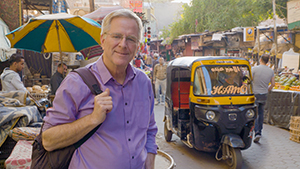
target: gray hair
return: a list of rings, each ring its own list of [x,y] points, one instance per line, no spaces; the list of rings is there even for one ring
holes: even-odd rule
[[[121,9],[113,11],[112,12],[105,16],[105,18],[103,20],[102,25],[101,36],[105,33],[109,31],[111,26],[111,23],[112,19],[119,17],[123,17],[130,18],[135,20],[138,26],[138,40],[141,41],[142,35],[142,28],[143,28],[141,19],[133,12],[127,9]]]

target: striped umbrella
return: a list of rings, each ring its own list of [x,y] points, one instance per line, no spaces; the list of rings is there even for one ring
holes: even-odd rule
[[[89,19],[83,18],[82,17],[64,13],[60,13],[56,14],[43,15],[35,18],[30,19],[26,24],[18,28],[6,35],[11,43],[11,47],[14,48],[30,50],[42,53],[59,52],[62,60],[62,56],[61,52],[78,52],[86,48],[98,45],[100,44],[100,34],[101,30],[100,26],[97,22],[93,22]]]

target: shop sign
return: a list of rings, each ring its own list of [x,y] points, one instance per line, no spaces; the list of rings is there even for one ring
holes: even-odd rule
[[[243,41],[246,42],[254,41],[254,36],[255,30],[254,32],[254,27],[246,27],[248,28],[244,28],[243,37]]]
[[[288,29],[292,29],[296,27],[300,27],[300,0],[295,0],[287,2],[287,17],[288,25]]]
[[[172,48],[171,44],[167,44],[169,45],[166,45],[166,49],[168,50],[172,49]]]
[[[143,12],[143,1],[139,1],[131,0],[133,1],[129,1],[129,5],[130,9],[133,9],[133,12]]]

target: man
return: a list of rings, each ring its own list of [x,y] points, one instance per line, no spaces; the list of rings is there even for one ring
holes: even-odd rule
[[[153,91],[155,99],[156,98],[157,98],[155,90],[155,84],[153,80],[153,74],[155,65],[159,63],[158,59],[159,55],[158,53],[154,53],[153,55],[152,68],[151,75],[152,79],[151,77]]]
[[[154,53],[153,58],[152,69],[154,70],[155,65],[159,63],[158,59],[159,55],[158,53]]]
[[[8,91],[6,92],[15,91],[22,91],[26,92],[27,90],[24,85],[19,74],[24,68],[25,62],[24,58],[21,54],[17,53],[15,53],[10,57],[9,62],[10,66],[4,69],[3,74],[2,72],[1,77],[2,91]]]
[[[67,71],[67,65],[65,63],[61,63],[57,66],[57,70],[53,75],[50,80],[51,92],[52,95],[56,95],[55,94],[57,90],[64,78],[63,74],[66,75]]]
[[[272,89],[275,85],[274,74],[273,70],[269,68],[266,64],[268,63],[269,59],[269,55],[263,54],[260,59],[260,65],[252,68],[253,84],[253,90],[256,100],[257,101],[255,101],[258,106],[258,116],[255,122],[255,129],[254,127],[255,135],[254,141],[256,144],[260,140],[262,133],[263,124],[264,118],[264,113],[263,115],[264,110],[264,106],[266,102],[268,92],[272,90]],[[271,83],[270,85],[268,84]]]
[[[148,67],[152,67],[152,61],[153,63],[151,56],[149,55],[148,57],[147,54],[144,55],[145,61],[145,65]]]
[[[153,83],[155,84],[156,102],[155,104],[158,105],[160,102],[160,96],[159,89],[161,89],[162,99],[162,103],[163,103],[165,99],[166,85],[166,77],[167,73],[166,72],[167,66],[164,62],[164,58],[162,57],[160,57],[159,60],[159,64],[155,65],[154,69],[153,78]]]
[[[86,66],[95,76],[104,92],[96,96],[92,95],[89,88],[84,83],[78,74],[70,72],[57,91],[53,104],[53,108],[48,109],[44,125],[42,138],[45,149],[50,151],[71,145],[78,141],[98,125],[102,123],[101,127],[83,144],[75,151],[70,163],[69,168],[76,169],[96,169],[100,168],[107,169],[154,169],[155,154],[157,153],[157,146],[155,142],[155,136],[157,132],[157,128],[154,116],[154,99],[150,80],[145,73],[129,64],[137,52],[139,43],[142,36],[142,24],[140,18],[130,10],[125,9],[121,9],[112,12],[105,17],[102,23],[101,44],[104,51],[102,56],[96,61]]]

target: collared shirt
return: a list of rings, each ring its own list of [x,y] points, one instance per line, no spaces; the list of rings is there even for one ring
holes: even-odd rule
[[[92,136],[74,152],[69,168],[74,169],[140,169],[144,168],[147,152],[157,154],[157,146],[155,142],[155,136],[157,132],[157,128],[154,117],[154,99],[152,87],[150,80],[145,73],[135,68],[129,64],[127,68],[127,74],[123,85],[120,84],[113,78],[104,64],[101,56],[97,61],[87,66],[97,78],[102,90],[109,88],[113,103],[113,107],[112,111],[108,113],[105,120],[95,134]],[[92,95],[89,88],[84,83],[77,73],[70,72],[57,91],[52,108],[48,109],[43,130],[55,125],[72,122],[75,120],[92,113],[94,106],[94,95]]]
[[[154,80],[157,79],[162,80],[166,79],[167,74],[166,72],[167,66],[166,64],[160,65],[162,64],[157,64],[156,66],[155,64],[154,71]]]
[[[50,80],[51,92],[52,96],[53,94],[54,96],[58,88],[63,80],[64,79],[62,74],[56,71],[53,75]]]
[[[10,68],[5,68],[2,74],[1,73],[1,77],[2,91],[7,91],[7,92],[11,91],[15,91],[19,90],[20,91],[24,91],[26,92],[27,90],[24,85],[19,74],[18,73],[14,71],[9,69]]]

